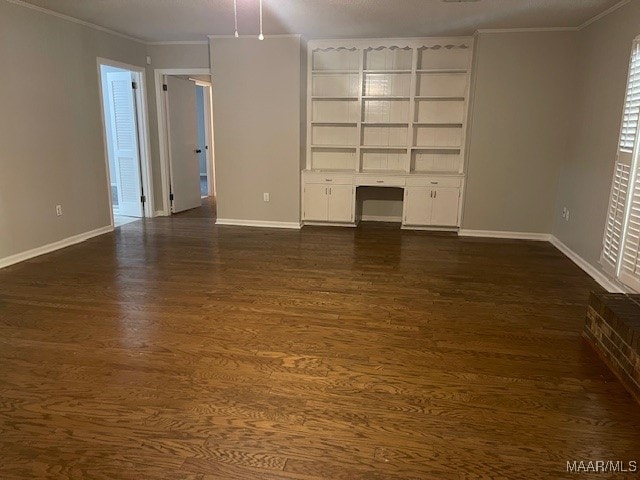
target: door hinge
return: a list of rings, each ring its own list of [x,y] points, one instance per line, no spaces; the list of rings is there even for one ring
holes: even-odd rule
[[[174,201],[174,197],[173,193],[170,193],[169,198],[172,203]]]
[[[168,91],[168,86],[167,84],[163,84],[162,89],[163,87],[163,91]]]
[[[137,84],[134,80],[132,83],[132,89],[137,89]]]
[[[146,202],[146,197],[147,196],[143,195],[141,197],[141,202],[144,203]]]

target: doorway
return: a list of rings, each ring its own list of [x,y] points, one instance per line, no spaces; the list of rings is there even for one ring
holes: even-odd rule
[[[118,227],[151,215],[150,198],[149,165],[146,129],[146,120],[144,112],[144,73],[134,67],[99,58],[98,66],[99,70],[101,105],[102,108],[109,198],[111,210],[112,226]]]
[[[161,151],[160,152],[165,204],[164,215],[170,215],[201,207],[201,213],[215,218],[215,184],[214,137],[212,114],[212,84],[209,71],[202,69],[192,70],[155,70],[156,80],[158,115],[158,125]]]
[[[213,163],[213,137],[212,118],[211,83],[201,79],[194,79],[196,86],[196,111],[197,117],[198,139],[201,196],[203,199],[209,197],[215,197],[215,187]]]

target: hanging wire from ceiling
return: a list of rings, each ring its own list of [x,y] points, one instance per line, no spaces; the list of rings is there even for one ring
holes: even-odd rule
[[[264,40],[263,29],[263,0],[261,0],[259,1],[260,15],[260,33],[258,37],[259,40]]]
[[[238,25],[237,6],[237,0],[234,0],[234,13],[235,31],[234,35],[237,39],[239,36],[238,29]]]

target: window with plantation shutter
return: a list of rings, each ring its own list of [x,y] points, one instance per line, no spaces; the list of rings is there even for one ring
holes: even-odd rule
[[[635,43],[631,59],[627,89],[625,101],[623,118],[620,137],[619,147],[621,151],[632,152],[634,147],[636,136],[638,129],[638,123],[640,111],[640,43]]]
[[[601,258],[604,269],[634,290],[640,291],[640,169],[638,163],[638,127],[640,112],[640,36],[634,42],[631,57],[617,155],[605,228]]]
[[[610,273],[614,273],[617,265],[617,261],[622,241],[622,234],[624,223],[624,214],[629,183],[631,166],[617,162],[615,169],[610,203],[605,230],[602,257],[609,265],[610,269]]]

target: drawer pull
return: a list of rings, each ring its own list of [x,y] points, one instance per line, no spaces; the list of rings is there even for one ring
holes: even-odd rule
[[[330,182],[333,180],[331,179],[325,179],[326,182]]]
[[[436,185],[440,182],[432,182],[434,181],[430,182],[432,184]]]
[[[384,180],[377,180],[376,183],[382,184],[383,182],[384,184]]]

